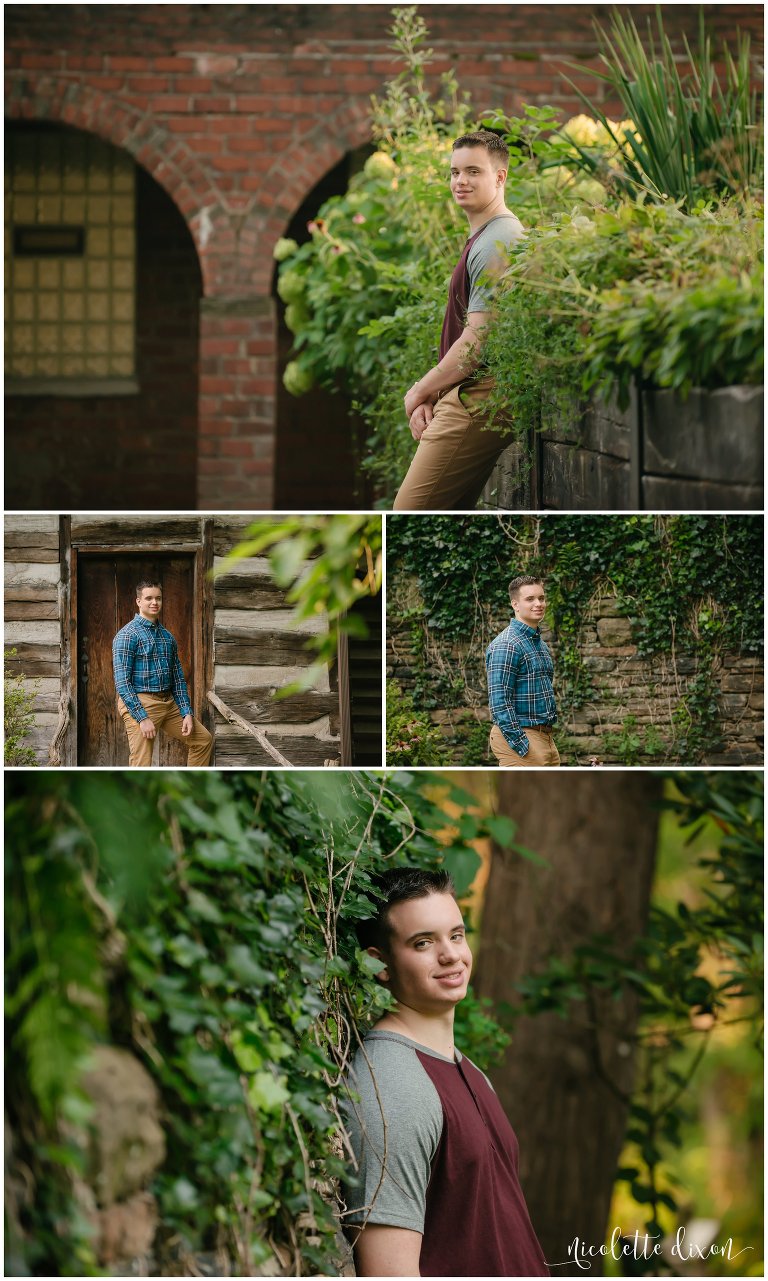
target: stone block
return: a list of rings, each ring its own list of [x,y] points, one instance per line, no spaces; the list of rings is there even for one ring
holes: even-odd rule
[[[88,1069],[83,1078],[84,1089],[94,1106],[91,1122],[92,1137],[89,1152],[88,1182],[95,1192],[99,1206],[109,1206],[144,1189],[165,1157],[165,1137],[160,1124],[160,1098],[158,1089],[142,1064],[127,1050],[109,1046],[100,1046],[93,1051]]]
[[[608,617],[608,619],[598,619],[598,636],[602,645],[607,646],[624,646],[632,637],[632,625],[628,619],[620,619],[620,617]]]
[[[607,672],[614,671],[616,667],[616,663],[613,659],[593,657],[587,657],[584,661],[584,666],[587,670],[595,672]]]
[[[659,510],[672,512],[685,511],[762,511],[764,506],[763,485],[740,485],[681,478],[651,476],[645,475],[642,479],[643,507],[651,512]]]
[[[763,474],[763,387],[732,386],[712,391],[694,388],[685,402],[672,390],[649,390],[642,393],[645,471],[653,474],[749,486],[760,484]]]
[[[631,506],[629,499],[629,464],[623,460],[578,447],[545,441],[542,450],[542,507],[557,510],[629,510]]]
[[[694,658],[686,657],[677,657],[675,665],[677,673],[681,675],[685,675],[694,674],[697,669],[697,662]]]
[[[730,713],[739,713],[745,709],[747,705],[747,699],[746,694],[741,693],[720,694],[718,701],[720,707],[727,716]]]
[[[610,596],[606,596],[597,598],[591,602],[588,613],[589,617],[593,618],[604,617],[618,617],[623,616],[622,608],[617,598]]]
[[[482,509],[517,511],[529,509],[532,505],[530,490],[530,458],[527,446],[518,441],[504,449],[497,462],[482,493],[478,506]]]
[[[754,690],[756,683],[754,679],[747,675],[729,675],[722,676],[719,682],[721,690],[725,692],[742,693],[749,693]]]
[[[576,409],[567,419],[562,410],[555,411],[544,408],[542,412],[542,436],[545,440],[576,444],[584,449],[626,460],[630,457],[631,410],[621,411],[614,400],[606,401],[599,399],[587,404],[581,413]]]

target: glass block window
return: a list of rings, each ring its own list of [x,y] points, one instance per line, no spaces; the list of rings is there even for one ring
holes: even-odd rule
[[[90,135],[66,131],[8,131],[5,155],[6,376],[16,386],[19,380],[46,382],[132,379],[135,374],[135,166],[130,156]]]

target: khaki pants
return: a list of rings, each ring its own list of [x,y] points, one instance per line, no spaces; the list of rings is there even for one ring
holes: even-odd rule
[[[490,377],[476,381],[465,381],[443,394],[434,406],[434,418],[422,435],[406,476],[394,501],[393,510],[468,510],[474,507],[500,454],[513,439],[512,428],[484,429],[483,403],[491,384]]]
[[[166,733],[189,748],[187,766],[207,766],[210,761],[213,745],[213,738],[207,729],[195,718],[191,733],[185,737],[182,733],[183,719],[172,696],[165,698],[149,693],[140,693],[138,697],[147,714],[153,722],[158,733]],[[146,767],[151,766],[154,740],[144,737],[138,724],[130,714],[122,699],[118,697],[118,708],[127,732],[130,752],[129,767]]]
[[[525,756],[521,756],[510,747],[498,726],[494,725],[491,730],[490,739],[490,747],[502,768],[519,767],[556,767],[560,765],[559,754],[550,733],[528,727],[523,728],[529,743],[529,750]]]

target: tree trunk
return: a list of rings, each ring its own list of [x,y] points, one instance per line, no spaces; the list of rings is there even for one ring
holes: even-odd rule
[[[515,983],[525,976],[541,971],[554,956],[568,960],[574,948],[598,934],[607,937],[611,946],[625,955],[646,926],[654,867],[662,776],[649,773],[548,774],[507,771],[499,774],[499,810],[517,823],[514,840],[545,857],[549,867],[537,866],[512,850],[494,846],[483,912],[477,982],[479,994],[518,1005]],[[587,1001],[572,1001],[566,1018],[549,1013],[519,1019],[503,1065],[490,1075],[520,1140],[520,1174],[529,1209],[546,1257],[551,1264],[566,1262],[574,1237],[596,1247],[603,1242],[633,1080],[637,999],[628,991],[617,998],[593,988]],[[592,1276],[601,1272],[599,1257],[592,1260]],[[560,1268],[553,1275],[575,1275]]]

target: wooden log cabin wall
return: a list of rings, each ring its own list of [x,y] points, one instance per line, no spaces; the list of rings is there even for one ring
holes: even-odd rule
[[[361,602],[360,609],[368,625],[369,639],[342,645],[338,661],[308,690],[281,700],[274,695],[304,672],[312,657],[305,647],[310,631],[328,625],[323,619],[297,630],[283,592],[274,584],[266,558],[243,559],[220,577],[211,577],[255,517],[246,515],[186,516],[77,515],[10,515],[5,517],[5,645],[17,652],[7,663],[35,691],[34,724],[28,738],[41,765],[127,765],[127,742],[116,709],[111,664],[111,637],[135,614],[134,587],[137,577],[157,576],[163,587],[163,620],[177,638],[195,712],[215,735],[214,765],[235,767],[271,765],[275,761],[256,738],[225,718],[208,700],[208,691],[246,722],[258,726],[282,755],[295,766],[381,764],[381,619],[378,599]],[[164,740],[155,749],[155,764],[175,765],[184,763],[185,750]]]

